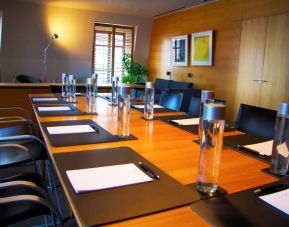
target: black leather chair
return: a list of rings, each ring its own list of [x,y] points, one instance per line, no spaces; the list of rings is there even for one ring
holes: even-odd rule
[[[182,93],[183,95],[182,105],[181,106],[180,111],[188,113],[190,104],[192,96],[199,97],[201,96],[201,89],[187,88],[169,88],[168,90],[169,92],[173,92]]]
[[[192,95],[189,107],[187,113],[192,116],[195,117],[199,117],[200,112],[200,108],[201,98],[198,96],[199,97],[193,96]],[[215,99],[214,98],[214,103],[222,104],[225,105],[226,103],[226,101],[225,100]]]
[[[235,128],[240,131],[251,134],[259,136],[270,139],[273,139],[274,135],[275,122],[276,120],[277,115],[277,111],[263,108],[244,104],[240,104],[239,112],[235,124]]]
[[[189,106],[188,111],[187,113],[192,116],[195,117],[199,117],[200,109],[201,98],[200,97],[192,96],[191,99]]]
[[[169,84],[168,88],[170,89],[171,88],[179,89],[180,88],[184,89],[188,88],[192,88],[193,87],[193,83],[189,82],[177,81],[172,80]]]
[[[161,95],[159,105],[176,111],[180,111],[180,108],[182,103],[183,95],[182,93],[178,93],[174,92],[163,91]]]
[[[13,78],[12,82],[17,83],[42,83],[42,80],[38,78],[26,75],[18,75],[14,77]]]
[[[162,79],[160,78],[156,78],[154,85],[155,89],[155,94],[154,99],[155,103],[159,103],[160,99],[160,98],[162,91],[164,91],[168,89],[169,85],[171,82],[171,80]]]
[[[14,224],[18,223],[29,218],[34,217],[41,215],[47,215],[51,216],[55,227],[56,225],[55,217],[59,220],[61,226],[63,225],[61,216],[58,211],[54,207],[50,201],[48,194],[43,188],[34,183],[29,181],[18,180],[16,181],[9,181],[0,183],[0,220],[1,226],[4,226]]]

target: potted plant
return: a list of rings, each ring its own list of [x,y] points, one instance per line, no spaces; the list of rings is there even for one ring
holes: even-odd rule
[[[148,75],[148,71],[145,67],[145,66],[140,64],[140,63],[133,61],[130,54],[125,53],[123,56],[122,60],[124,69],[125,70],[125,74],[122,78],[122,83],[130,84],[139,83],[145,82]]]

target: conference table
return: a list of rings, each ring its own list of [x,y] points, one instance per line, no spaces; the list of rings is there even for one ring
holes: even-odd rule
[[[48,148],[51,160],[59,177],[58,165],[55,162],[54,156],[61,153],[128,146],[166,173],[182,184],[187,185],[196,182],[198,169],[199,145],[192,141],[197,139],[197,136],[177,128],[158,120],[152,120],[148,121],[141,118],[143,114],[135,109],[131,109],[130,120],[130,132],[138,139],[132,140],[84,145],[57,147],[52,146],[42,126],[40,126],[43,137]],[[260,171],[261,169],[268,168],[268,164],[228,148],[224,147],[222,153],[220,170],[219,185],[226,190],[229,194],[269,183],[276,181],[277,179]],[[193,211],[190,205],[186,205],[181,207],[113,223],[108,225],[127,226],[133,225],[142,226],[208,226],[212,225]],[[35,117],[39,123],[57,121],[80,120],[90,119],[98,124],[114,135],[117,133],[117,107],[108,104],[107,100],[97,97],[96,102],[97,115],[60,116],[40,117],[34,106]],[[82,226],[81,219],[77,214],[77,208],[69,196],[67,196],[67,189],[60,178],[70,208],[79,226]],[[85,111],[86,107],[85,97],[79,96],[75,105],[80,111]],[[182,113],[171,112],[167,113],[156,113],[155,116],[160,116],[182,114]],[[234,131],[232,132],[225,132],[224,137],[241,133]],[[33,95],[30,97],[48,97],[43,94],[39,95]]]

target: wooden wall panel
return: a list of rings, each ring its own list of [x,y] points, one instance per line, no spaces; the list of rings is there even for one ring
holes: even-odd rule
[[[289,0],[219,0],[219,1],[158,18],[154,19],[148,65],[151,82],[157,77],[168,78],[165,72],[172,71],[172,79],[176,80],[193,82],[195,86],[204,89],[214,89],[216,92],[216,98],[227,99],[227,118],[234,119],[235,115],[234,111],[239,58],[242,20],[258,17],[278,14],[284,12],[289,12]],[[209,30],[213,29],[215,33],[214,36],[214,65],[211,67],[198,66],[178,67],[172,67],[170,64],[170,41],[172,37],[180,35]],[[187,78],[187,73],[193,73],[193,78]]]
[[[264,64],[263,75],[262,79],[268,81],[268,82],[262,84],[260,104],[263,107],[273,109],[277,109],[280,102],[289,102],[289,93],[287,89],[289,88],[289,13],[276,16],[271,16],[268,20],[268,24],[265,55]]]
[[[260,96],[261,92],[262,84],[253,80],[262,80],[264,61],[264,52],[266,44],[267,24],[267,17],[263,17],[250,20],[245,20],[242,25],[242,30],[240,50],[239,66],[236,92],[235,105],[235,112],[237,112],[239,108],[239,104],[243,103],[251,105],[255,105],[260,103]]]

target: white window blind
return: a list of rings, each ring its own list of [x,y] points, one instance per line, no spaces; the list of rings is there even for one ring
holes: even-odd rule
[[[94,32],[93,60],[93,72],[98,74],[98,83],[111,83],[111,76],[122,76],[124,72],[123,69],[122,58],[124,53],[129,53],[133,57],[134,35],[134,27],[130,26],[121,25],[117,25],[102,23],[95,23]]]

